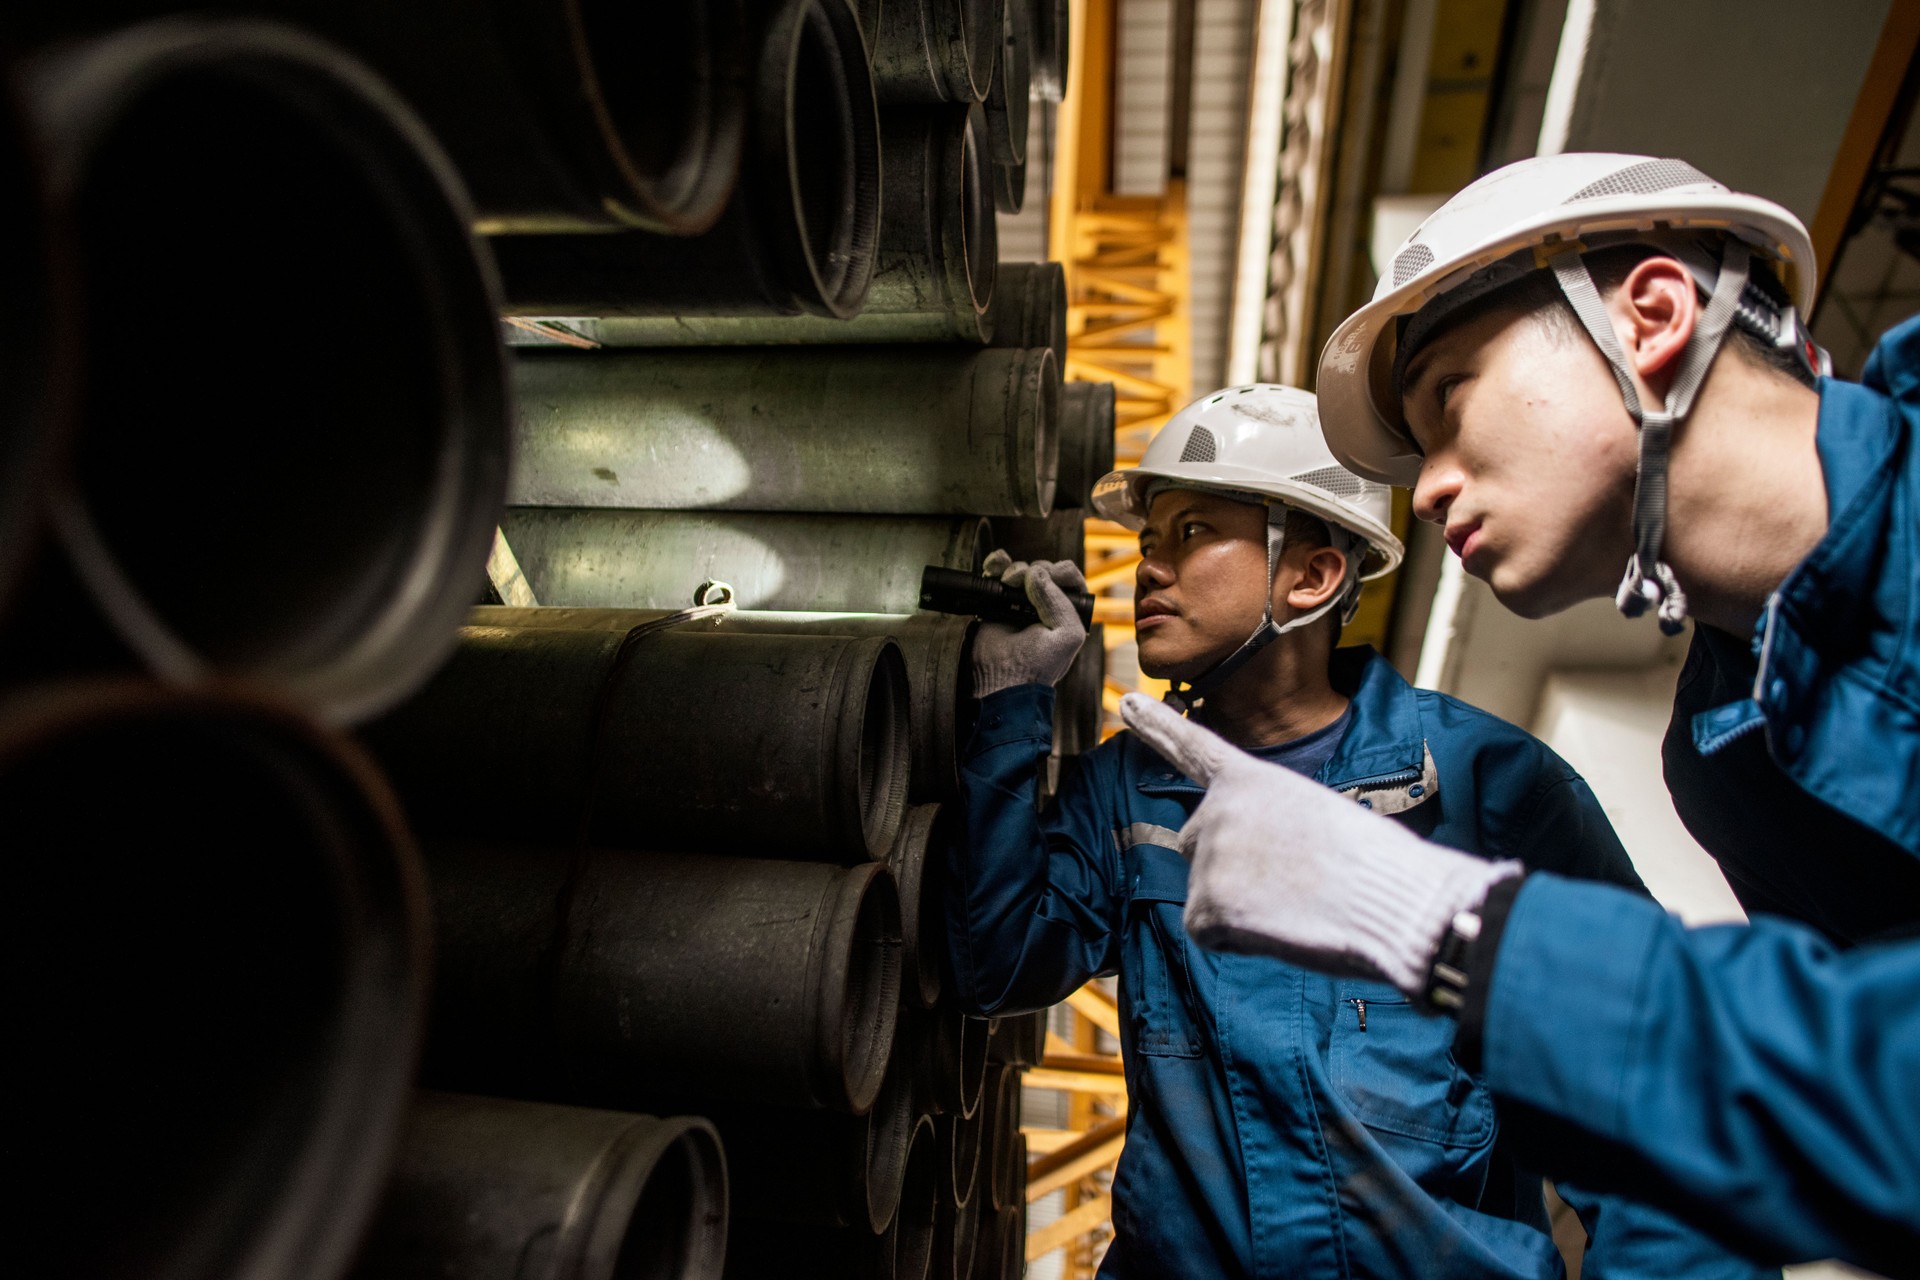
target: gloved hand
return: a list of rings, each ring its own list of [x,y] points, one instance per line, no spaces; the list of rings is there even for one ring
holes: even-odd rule
[[[1038,683],[1053,686],[1064,676],[1087,637],[1087,631],[1062,588],[1085,591],[1083,573],[1070,561],[1015,562],[1005,550],[995,550],[984,563],[984,572],[1011,586],[1022,586],[1042,622],[1022,628],[990,622],[980,624],[973,644],[974,693],[977,698],[1021,684]]]
[[[1179,835],[1181,850],[1192,862],[1184,926],[1194,941],[1212,949],[1271,955],[1329,974],[1385,979],[1416,1000],[1423,995],[1432,962],[1455,914],[1482,904],[1493,884],[1522,871],[1518,862],[1492,862],[1431,844],[1304,776],[1252,756],[1151,698],[1131,693],[1121,700],[1121,716],[1148,746],[1209,791]]]

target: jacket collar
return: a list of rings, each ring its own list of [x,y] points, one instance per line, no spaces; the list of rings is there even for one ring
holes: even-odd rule
[[[1438,774],[1427,746],[1416,692],[1383,657],[1366,645],[1335,651],[1330,675],[1333,687],[1353,702],[1353,716],[1337,750],[1315,777],[1317,781],[1352,797],[1376,812],[1393,813],[1412,808],[1438,793]],[[1176,771],[1135,737],[1133,746],[1140,753],[1137,788],[1146,795],[1202,794],[1202,788]]]

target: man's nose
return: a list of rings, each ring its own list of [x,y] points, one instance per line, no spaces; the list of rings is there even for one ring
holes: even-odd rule
[[[1462,486],[1462,479],[1457,469],[1429,457],[1423,464],[1412,495],[1412,509],[1417,518],[1440,526],[1446,523],[1451,505],[1458,495]]]

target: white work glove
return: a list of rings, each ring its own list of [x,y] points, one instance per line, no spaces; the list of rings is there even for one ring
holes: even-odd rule
[[[1121,699],[1121,716],[1146,744],[1208,791],[1180,834],[1180,849],[1192,862],[1184,925],[1193,940],[1211,949],[1270,955],[1329,974],[1384,979],[1417,1000],[1424,994],[1429,971],[1454,915],[1482,904],[1494,883],[1522,872],[1518,862],[1491,862],[1423,841],[1399,825],[1291,770],[1255,758],[1162,704],[1137,693]]]
[[[972,649],[975,697],[982,698],[994,692],[1024,684],[1038,683],[1053,686],[1064,676],[1087,637],[1087,630],[1062,588],[1085,591],[1085,580],[1079,568],[1070,561],[1015,562],[1005,550],[995,550],[984,563],[984,572],[1010,586],[1022,587],[1042,621],[1022,628],[988,621],[979,626]]]

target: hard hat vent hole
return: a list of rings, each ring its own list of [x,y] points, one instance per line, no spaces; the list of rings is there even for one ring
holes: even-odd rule
[[[1706,185],[1719,188],[1720,184],[1686,162],[1669,159],[1657,159],[1644,161],[1628,166],[1577,191],[1568,199],[1568,203],[1608,196],[1632,194],[1652,194],[1687,185]]]
[[[1364,496],[1373,486],[1339,466],[1322,468],[1292,476],[1295,482],[1321,489],[1341,499],[1354,499]]]
[[[1432,265],[1435,260],[1435,254],[1431,248],[1423,244],[1413,244],[1396,256],[1393,266],[1394,287],[1399,287]]]
[[[1188,438],[1179,459],[1180,463],[1200,462],[1208,464],[1217,460],[1217,443],[1213,433],[1202,427],[1195,427]]]

